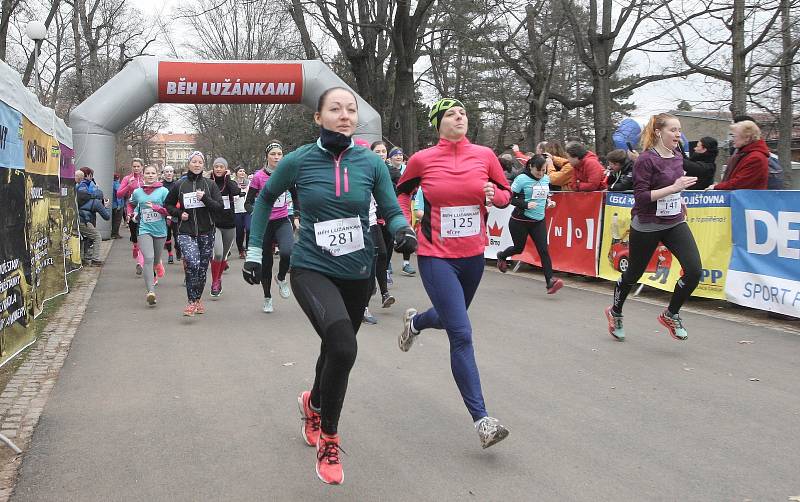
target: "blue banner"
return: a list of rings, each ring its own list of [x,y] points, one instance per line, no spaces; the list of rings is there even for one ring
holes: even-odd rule
[[[21,113],[0,101],[0,167],[15,169],[24,169],[24,150],[22,134],[22,117]]]
[[[733,247],[726,285],[726,297],[734,303],[764,310],[800,317],[800,191],[737,190],[731,193]]]

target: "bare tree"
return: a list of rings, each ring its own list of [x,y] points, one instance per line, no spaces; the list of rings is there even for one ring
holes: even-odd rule
[[[182,9],[180,19],[193,27],[196,34],[186,46],[193,54],[203,59],[218,60],[270,60],[300,57],[305,49],[301,45],[298,34],[293,28],[289,13],[280,0],[200,0],[195,6]],[[253,167],[264,161],[263,149],[269,139],[274,124],[284,106],[263,104],[239,104],[234,105],[196,105],[184,111],[185,119],[198,129],[198,146],[216,156],[223,156],[233,165],[240,163]]]
[[[0,12],[0,60],[6,61],[7,43],[7,38],[13,14],[20,2],[20,0],[2,0]]]
[[[689,70],[726,83],[731,89],[730,111],[734,116],[746,114],[749,91],[763,79],[754,75],[765,62],[760,58],[764,44],[776,36],[775,26],[780,13],[777,0],[756,0],[748,5],[742,0],[731,0],[728,4],[713,0],[704,0],[699,4],[692,4],[688,7],[680,3],[669,4],[667,8],[669,14],[664,24],[676,27],[670,34],[677,44],[681,55],[682,62]],[[777,62],[766,62],[773,65]]]

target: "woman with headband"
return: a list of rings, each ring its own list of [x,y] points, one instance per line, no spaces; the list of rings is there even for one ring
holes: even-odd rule
[[[131,203],[134,207],[133,220],[137,222],[138,234],[138,243],[144,259],[143,276],[146,288],[146,303],[151,306],[156,305],[155,283],[156,267],[160,266],[161,270],[159,277],[163,275],[163,266],[161,266],[161,254],[168,234],[167,211],[164,207],[164,202],[169,192],[158,180],[158,171],[155,166],[149,165],[143,169],[143,185],[136,189],[131,196]]]
[[[144,259],[138,244],[138,223],[132,219],[132,214],[133,208],[128,200],[134,191],[138,188],[142,186],[143,182],[142,172],[143,168],[143,160],[139,158],[134,158],[131,162],[131,173],[123,177],[117,190],[116,197],[123,198],[126,202],[125,206],[126,214],[126,219],[130,232],[130,240],[132,243],[132,255],[136,262],[136,274],[141,275],[143,269]]]
[[[274,279],[278,287],[280,296],[285,299],[289,298],[290,294],[289,282],[286,278],[289,268],[291,255],[294,245],[293,227],[290,220],[289,211],[288,191],[284,191],[274,202],[266,230],[263,234],[263,240],[260,244],[261,249],[267,250],[262,256],[261,270],[262,276],[260,281],[262,285],[264,296],[263,313],[272,313],[274,309],[271,293],[271,284],[274,259],[272,250],[274,245],[278,247],[280,256],[278,272]],[[264,168],[255,173],[249,185],[245,207],[251,210],[258,195],[276,169],[283,156],[283,148],[277,140],[271,140],[265,149],[266,161]],[[300,211],[294,187],[289,187],[296,210]]]
[[[223,209],[215,213],[214,218],[216,228],[214,246],[213,258],[211,262],[212,280],[210,295],[215,299],[222,294],[222,275],[227,266],[227,257],[236,237],[235,200],[240,194],[239,185],[231,179],[228,173],[228,164],[226,159],[219,157],[213,161],[211,178],[219,189],[223,205]]]
[[[320,129],[320,137],[316,143],[304,145],[284,158],[257,198],[251,222],[251,235],[243,274],[246,281],[253,284],[261,280],[262,253],[270,253],[269,247],[262,250],[262,237],[276,202],[289,187],[296,186],[303,210],[302,223],[291,260],[291,284],[294,295],[321,340],[313,387],[301,393],[298,402],[304,424],[302,434],[307,445],[316,447],[316,473],[324,483],[339,484],[343,481],[338,424],[347,389],[350,372],[356,360],[357,348],[356,336],[373,286],[374,247],[369,229],[369,194],[373,195],[391,230],[399,249],[413,251],[416,247],[416,237],[405,221],[399,208],[385,164],[367,148],[356,146],[352,137],[358,123],[358,106],[355,95],[348,89],[335,87],[327,90],[320,96],[314,118]]]
[[[398,339],[399,348],[404,352],[410,349],[416,337],[425,329],[445,329],[450,342],[451,367],[454,378],[477,431],[483,448],[487,448],[506,438],[510,432],[487,413],[473,348],[471,324],[467,312],[479,285],[485,265],[484,252],[487,241],[485,223],[488,203],[502,208],[509,204],[511,193],[503,169],[491,149],[471,143],[466,137],[468,126],[467,113],[462,103],[455,99],[444,98],[434,104],[429,114],[429,120],[439,133],[439,144],[416,153],[410,158],[397,187],[400,206],[410,222],[410,198],[419,186],[424,189],[425,203],[419,236],[418,263],[421,280],[434,307],[420,314],[413,308],[405,312],[403,330]]]
[[[183,256],[188,303],[183,312],[183,316],[192,316],[205,313],[205,308],[201,300],[206,280],[209,263],[213,253],[215,234],[215,227],[212,214],[223,209],[220,192],[216,184],[203,176],[205,161],[204,155],[198,150],[189,155],[187,174],[174,185],[167,196],[165,203],[168,212],[178,224],[178,233],[177,237]]]

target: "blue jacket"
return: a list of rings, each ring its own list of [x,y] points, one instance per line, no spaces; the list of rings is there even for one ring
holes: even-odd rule
[[[79,209],[79,215],[81,223],[90,223],[96,226],[96,215],[99,214],[105,220],[109,220],[111,216],[103,203],[103,193],[96,185],[93,180],[84,180],[76,186],[76,198]]]
[[[118,180],[113,180],[113,190],[112,209],[122,209],[125,205],[125,201],[123,197],[117,197],[117,191],[121,185],[121,182]]]

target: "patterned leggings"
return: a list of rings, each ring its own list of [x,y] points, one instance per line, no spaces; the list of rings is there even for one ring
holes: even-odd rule
[[[197,236],[187,235],[182,234],[178,236],[178,240],[183,257],[185,268],[185,279],[188,301],[192,302],[200,300],[206,283],[207,271],[213,251],[215,236],[213,231],[206,234],[201,234]]]

